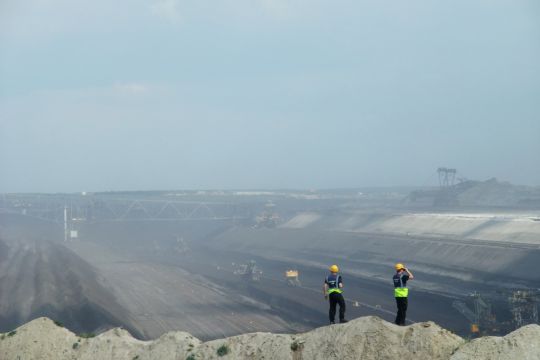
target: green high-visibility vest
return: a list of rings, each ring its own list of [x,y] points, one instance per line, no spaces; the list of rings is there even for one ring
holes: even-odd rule
[[[332,289],[328,289],[328,294],[335,293],[340,293],[344,292],[340,289],[336,288],[330,288]]]
[[[408,297],[408,291],[409,289],[405,287],[399,287],[394,289],[394,294],[396,298],[399,297],[399,298]]]
[[[339,280],[341,276],[340,274],[336,275],[335,280],[330,280],[330,276],[327,277],[326,282],[328,284],[328,288],[327,292],[328,294],[337,293],[343,293],[343,290],[339,288]],[[334,285],[332,285],[336,287],[330,287],[330,282],[334,282]]]

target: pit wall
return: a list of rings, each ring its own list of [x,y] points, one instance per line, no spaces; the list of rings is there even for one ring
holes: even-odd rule
[[[327,215],[311,212],[304,212],[297,215],[280,226],[284,228],[324,228],[339,231],[392,234],[399,235],[438,237],[459,240],[484,240],[536,245],[540,246],[540,214],[526,213],[432,213],[372,214],[356,212]]]

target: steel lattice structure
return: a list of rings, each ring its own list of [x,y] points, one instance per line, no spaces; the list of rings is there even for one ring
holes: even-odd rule
[[[0,212],[23,215],[60,223],[65,221],[65,211],[67,210],[67,218],[71,220],[86,221],[130,221],[134,220],[155,221],[173,220],[177,221],[186,220],[229,220],[250,218],[254,216],[253,206],[228,202],[188,201],[161,199],[154,199],[134,196],[124,197],[119,197],[88,195],[75,195],[5,194],[0,196]]]

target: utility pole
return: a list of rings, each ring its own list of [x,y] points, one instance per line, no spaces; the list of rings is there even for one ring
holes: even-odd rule
[[[65,205],[64,208],[64,241],[67,242],[68,238],[68,226],[67,209],[67,205]]]

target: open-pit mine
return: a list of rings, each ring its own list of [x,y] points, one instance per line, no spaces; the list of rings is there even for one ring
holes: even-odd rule
[[[205,340],[256,331],[283,332],[302,332],[327,323],[328,306],[322,294],[322,285],[329,264],[339,263],[344,279],[348,319],[374,314],[392,322],[395,315],[392,280],[394,262],[403,262],[415,273],[415,280],[410,282],[409,322],[433,321],[462,336],[503,335],[525,324],[538,322],[540,237],[540,211],[534,206],[489,207],[457,206],[436,207],[411,200],[408,190],[365,190],[358,191],[257,191],[151,192],[61,194],[5,194],[0,197],[0,332],[7,331],[43,315],[60,322],[76,333],[95,333],[120,325],[140,339],[156,338],[168,331],[181,330]]]

